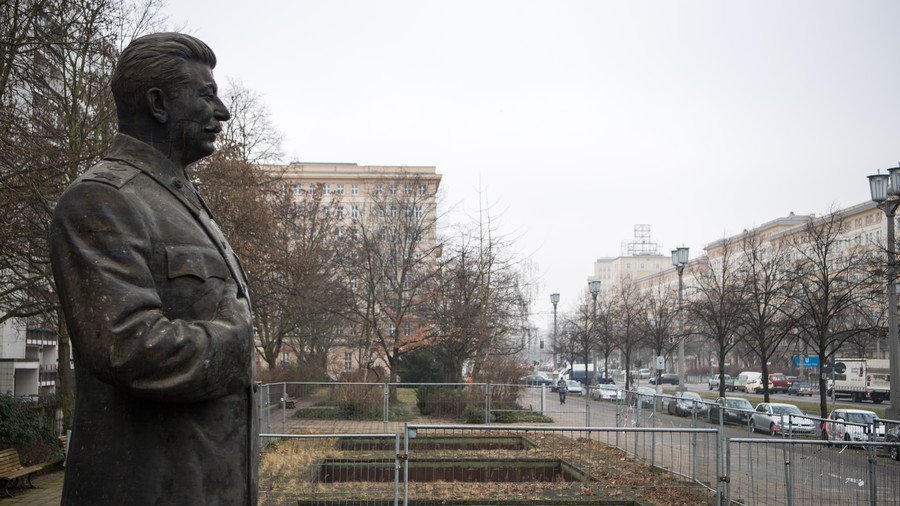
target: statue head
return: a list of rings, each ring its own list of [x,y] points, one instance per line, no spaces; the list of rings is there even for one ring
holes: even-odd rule
[[[214,152],[215,137],[221,130],[221,122],[230,119],[230,113],[217,94],[218,89],[212,74],[216,61],[215,55],[205,43],[189,35],[177,33],[158,33],[136,38],[122,53],[112,78],[111,87],[116,105],[120,131],[149,143],[162,151],[175,163],[184,166]]]

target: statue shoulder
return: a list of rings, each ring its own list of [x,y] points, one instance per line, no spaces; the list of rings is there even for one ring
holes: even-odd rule
[[[129,181],[139,174],[140,170],[125,163],[117,161],[107,160],[102,160],[85,172],[79,179],[80,182],[98,182],[113,186],[116,188],[121,188]]]

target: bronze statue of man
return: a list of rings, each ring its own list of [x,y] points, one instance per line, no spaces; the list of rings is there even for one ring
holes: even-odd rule
[[[122,52],[111,83],[120,129],[105,157],[72,183],[59,200],[53,218],[50,240],[53,273],[73,347],[76,383],[74,422],[61,503],[90,505],[201,504],[256,504],[258,435],[253,398],[253,337],[246,278],[238,260],[185,171],[186,166],[214,152],[214,140],[231,114],[218,96],[212,70],[217,60],[208,46],[194,37],[176,33],[160,33],[137,38]]]

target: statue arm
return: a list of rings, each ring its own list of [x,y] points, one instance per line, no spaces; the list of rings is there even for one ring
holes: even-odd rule
[[[234,282],[229,280],[220,285],[221,296],[216,313],[207,321],[189,321],[167,318],[163,313],[161,300],[151,270],[151,244],[146,214],[116,188],[96,183],[81,183],[71,189],[59,203],[51,230],[51,255],[57,287],[66,315],[80,367],[89,369],[101,380],[136,396],[167,402],[195,402],[213,399],[241,391],[251,384],[249,361],[253,350],[251,321],[247,300],[237,297]]]

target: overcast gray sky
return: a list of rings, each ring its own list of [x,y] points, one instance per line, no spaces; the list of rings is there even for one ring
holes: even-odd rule
[[[867,175],[898,164],[900,150],[900,2],[888,1],[546,1],[227,1],[174,1],[164,9],[170,23],[205,40],[218,55],[217,79],[234,78],[263,95],[277,127],[285,134],[285,160],[438,166],[446,201],[460,211],[477,206],[479,190],[488,197],[508,234],[518,237],[519,254],[535,262],[540,286],[533,308],[535,323],[544,328],[552,319],[549,292],[561,292],[560,311],[571,309],[597,257],[619,255],[621,241],[631,238],[634,223],[649,223],[665,254],[676,245],[690,246],[692,257],[701,254],[704,244],[786,214],[826,212],[831,205],[848,206],[868,200]]]

